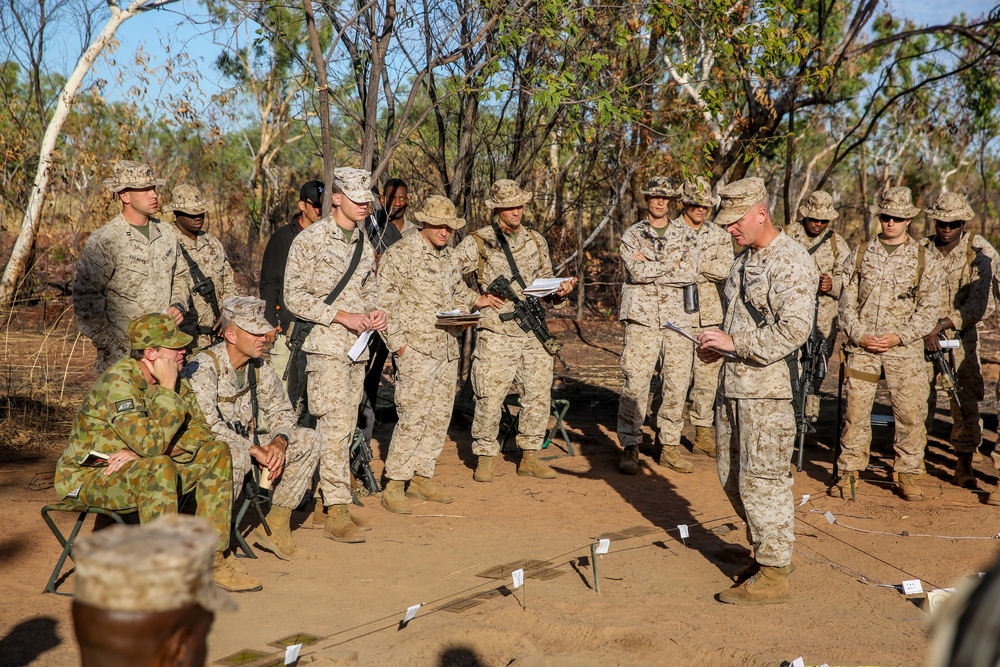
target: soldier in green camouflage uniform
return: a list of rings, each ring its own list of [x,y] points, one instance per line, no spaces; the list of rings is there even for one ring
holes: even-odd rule
[[[431,195],[414,216],[422,226],[418,233],[408,234],[387,249],[382,258],[378,278],[378,304],[387,314],[386,340],[397,368],[395,398],[399,420],[393,432],[386,461],[385,474],[389,481],[383,493],[381,503],[389,512],[411,514],[410,497],[445,504],[453,499],[431,481],[436,463],[444,445],[454,404],[454,392],[461,353],[459,343],[460,327],[438,327],[436,313],[502,305],[502,300],[493,295],[482,295],[466,286],[448,243],[454,230],[463,228],[466,220],[456,217],[454,204],[444,196]]]

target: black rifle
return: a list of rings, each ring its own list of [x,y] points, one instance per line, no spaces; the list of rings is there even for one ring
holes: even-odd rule
[[[373,455],[370,445],[366,442],[363,431],[356,427],[349,452],[350,468],[353,477],[361,483],[367,491],[370,496],[382,491],[379,483],[370,465]]]
[[[510,281],[506,276],[501,275],[496,278],[485,288],[485,292],[493,294],[513,303],[514,307],[513,311],[499,314],[499,319],[503,322],[514,320],[523,331],[534,334],[542,344],[546,352],[558,359],[568,372],[569,368],[559,354],[562,345],[549,333],[545,320],[544,310],[538,300],[531,295],[521,299],[512,288]]]
[[[929,361],[933,363],[936,371],[940,376],[940,384],[954,402],[960,414],[962,412],[962,408],[958,393],[958,384],[951,362],[946,358],[943,348],[933,352],[925,351],[925,358]]]
[[[212,311],[215,323],[219,322],[221,314],[217,293],[213,278],[204,274],[197,263],[181,244],[181,252],[189,268],[190,274],[194,283],[191,289],[191,294],[200,294],[208,304]],[[197,326],[198,334],[211,336],[212,343],[220,342],[222,338],[213,327],[203,327]]]
[[[814,319],[813,332],[800,350],[802,367],[799,384],[801,400],[797,406],[796,423],[798,442],[797,471],[801,472],[803,468],[804,449],[806,435],[817,431],[813,425],[819,419],[820,405],[818,391],[827,373],[827,347],[825,338],[818,329],[818,322]],[[815,312],[818,319],[818,298]]]

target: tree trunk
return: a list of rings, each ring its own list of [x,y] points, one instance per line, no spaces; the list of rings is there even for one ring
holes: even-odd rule
[[[321,146],[324,171],[324,180],[325,184],[321,212],[322,217],[327,217],[330,213],[332,202],[332,191],[334,176],[333,152],[330,131],[330,119],[328,85],[326,66],[316,26],[314,12],[311,0],[304,0],[304,7],[311,52],[316,70],[316,79],[320,94],[320,104],[319,117],[321,128]]]

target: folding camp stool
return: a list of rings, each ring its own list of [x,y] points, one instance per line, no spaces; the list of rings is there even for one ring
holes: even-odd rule
[[[244,499],[232,522],[230,544],[233,555],[239,558],[246,558],[257,559],[256,555],[239,528],[246,514],[252,507],[256,512],[267,535],[271,536],[271,530],[267,522],[263,504],[270,502],[270,491],[260,488],[260,468],[255,460],[244,480]]]
[[[550,409],[555,419],[553,426],[549,429],[543,442],[542,449],[547,449],[555,436],[561,437],[566,446],[568,456],[575,456],[575,451],[564,425],[564,418],[570,407],[569,401],[564,399],[555,399],[550,402]],[[519,394],[509,394],[504,401],[502,408],[500,431],[500,437],[501,451],[514,451],[505,447],[511,435],[517,432],[519,421],[520,410],[516,413],[512,412],[511,407],[520,408]],[[552,456],[541,457],[544,461],[565,456],[560,454]]]
[[[71,553],[75,542],[86,520],[89,515],[104,515],[118,524],[126,523],[121,515],[136,512],[132,509],[119,512],[75,502],[69,498],[59,503],[45,505],[41,510],[42,517],[62,547],[62,551],[42,593],[52,593],[73,598],[73,593],[63,593],[56,590],[57,585],[67,558],[72,558]],[[77,512],[78,516],[68,536],[63,533],[50,515],[51,512]]]

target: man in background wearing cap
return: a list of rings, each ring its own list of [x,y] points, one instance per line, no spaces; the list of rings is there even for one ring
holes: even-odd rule
[[[793,570],[794,510],[789,469],[796,434],[793,385],[798,383],[797,352],[813,330],[815,289],[819,276],[814,263],[804,248],[775,227],[769,213],[767,193],[763,179],[749,178],[733,182],[720,190],[721,208],[714,221],[725,228],[745,250],[737,256],[726,282],[724,297],[726,310],[722,329],[709,329],[699,334],[699,358],[709,363],[726,354],[720,377],[717,422],[717,466],[722,487],[738,515],[746,522],[755,560],[737,577],[736,586],[718,593],[717,600],[734,604],[782,603],[790,597],[788,577]]]
[[[695,467],[681,455],[680,438],[683,425],[683,411],[692,375],[693,345],[665,327],[668,322],[689,331],[696,323],[697,313],[685,308],[684,289],[697,293],[699,278],[699,251],[697,233],[682,220],[670,221],[669,202],[680,195],[666,177],[654,176],[641,192],[645,197],[647,213],[644,219],[630,226],[622,235],[619,253],[627,272],[622,291],[619,319],[625,324],[624,343],[620,364],[625,379],[620,398],[616,433],[623,450],[619,464],[619,471],[632,475],[638,473],[638,460],[649,399],[651,379],[659,366],[661,382],[655,425],[656,439],[661,448],[657,463],[681,473],[692,473]]]
[[[321,443],[314,429],[296,427],[296,416],[283,385],[272,364],[264,358],[265,337],[274,329],[264,318],[265,301],[252,297],[231,297],[224,302],[222,323],[223,341],[196,354],[186,368],[202,411],[215,436],[228,444],[233,461],[234,501],[253,460],[260,466],[262,483],[266,480],[276,485],[267,517],[272,533],[269,537],[260,526],[253,533],[253,539],[280,558],[288,560],[303,553],[294,543],[290,530],[290,513],[300,502],[311,484],[320,457]],[[267,421],[270,441],[261,445],[257,431],[261,418]]]
[[[274,232],[267,243],[263,254],[259,284],[259,296],[266,302],[265,319],[276,329],[273,347],[270,356],[279,377],[284,377],[286,368],[289,364],[290,353],[287,346],[288,336],[294,318],[285,305],[283,291],[288,251],[295,237],[321,217],[323,195],[325,186],[321,181],[313,180],[301,185],[298,206],[299,212],[295,214],[290,223]],[[288,369],[286,389],[291,402],[294,406],[298,402],[300,377],[298,364],[292,363]]]
[[[957,394],[961,405],[949,400],[953,424],[950,441],[957,458],[952,483],[963,488],[977,489],[972,457],[982,442],[982,428],[979,405],[986,395],[978,350],[979,339],[978,324],[991,315],[995,308],[991,288],[998,255],[990,243],[980,235],[966,232],[967,222],[976,215],[962,194],[945,192],[924,214],[935,223],[935,234],[920,241],[942,269],[941,302],[936,324],[924,338],[924,347],[927,352],[941,351],[941,337],[959,341],[959,347],[944,351],[945,359],[953,366],[957,382]],[[927,424],[932,423],[937,396],[934,365],[928,364],[931,375]],[[991,494],[990,499],[1000,505],[1000,495]]]
[[[828,491],[831,496],[855,499],[861,472],[867,469],[871,439],[871,412],[880,375],[885,374],[895,421],[894,442],[896,457],[893,465],[896,491],[906,500],[916,501],[924,499],[916,480],[924,471],[923,459],[926,442],[925,424],[929,384],[924,358],[924,336],[933,329],[941,311],[941,263],[907,233],[911,220],[921,210],[913,205],[909,187],[894,187],[885,191],[870,209],[879,219],[882,232],[849,254],[844,264],[844,277],[839,314],[839,323],[847,338],[844,374],[847,399],[840,455],[837,461],[838,477]]]
[[[207,638],[216,611],[235,611],[236,604],[212,583],[212,557],[215,541],[211,525],[202,519],[185,515],[168,515],[138,527],[116,525],[79,539],[73,551],[77,585],[72,607],[74,630],[80,649],[82,667],[106,667],[124,665],[131,667],[163,667],[169,665],[200,666],[206,664]]]
[[[90,235],[78,263],[73,289],[73,303],[77,328],[98,348],[94,371],[99,374],[129,352],[128,326],[133,319],[150,312],[165,312],[180,324],[189,306],[191,281],[187,264],[181,260],[178,237],[173,228],[152,217],[158,210],[156,187],[164,185],[165,181],[154,177],[149,164],[123,160],[115,164],[113,176],[102,183],[121,202],[122,212]]]
[[[54,484],[60,498],[116,511],[137,510],[143,524],[161,515],[177,513],[179,495],[193,492],[196,504],[195,514],[211,521],[216,538],[215,582],[228,590],[255,590],[261,584],[236,572],[230,560],[223,557],[229,542],[232,500],[232,464],[228,446],[213,436],[188,381],[178,376],[191,336],[180,331],[171,315],[149,313],[134,320],[127,329],[132,352],[104,371],[84,400],[70,433],[68,446],[57,463]]]
[[[466,220],[456,217],[454,204],[445,197],[434,194],[425,200],[421,210],[413,215],[422,226],[418,233],[406,235],[383,256],[378,275],[378,304],[387,314],[386,341],[393,353],[397,371],[395,402],[399,418],[393,433],[386,460],[385,474],[389,481],[382,494],[381,504],[390,512],[411,514],[410,498],[450,504],[453,499],[431,481],[436,463],[445,442],[455,399],[454,392],[461,353],[459,341],[460,327],[438,327],[436,313],[459,309],[465,311],[488,307],[499,308],[504,302],[493,294],[480,295],[465,284],[448,244],[454,230],[463,228]]]
[[[844,262],[850,250],[846,240],[832,229],[832,222],[840,216],[833,204],[832,196],[823,191],[814,191],[799,208],[800,222],[789,225],[786,231],[789,236],[803,245],[816,263],[820,276],[816,298],[817,308],[816,329],[826,342],[826,359],[830,359],[836,340],[839,302],[843,281]]]
[[[555,478],[555,472],[538,457],[550,413],[554,361],[533,332],[525,332],[513,319],[502,319],[501,315],[509,316],[515,304],[507,303],[500,310],[488,309],[482,312],[470,376],[476,403],[472,428],[473,452],[479,457],[473,480],[486,483],[493,482],[493,459],[501,453],[498,436],[502,407],[513,382],[520,397],[519,430],[516,441],[523,454],[517,469],[518,475],[547,479]],[[522,289],[536,279],[554,277],[547,245],[541,234],[524,226],[522,218],[525,204],[532,199],[533,193],[522,190],[513,180],[503,179],[491,185],[491,198],[484,203],[496,216],[495,222],[470,234],[456,248],[455,255],[463,274],[474,273],[481,291],[500,275],[510,278],[512,289],[523,299]],[[574,278],[562,282],[555,296],[561,299],[571,292],[576,282]],[[506,245],[516,265],[511,266],[504,251]],[[521,281],[513,278],[516,266]]]
[[[225,299],[237,295],[233,270],[227,258],[224,247],[218,238],[203,230],[209,203],[195,186],[180,184],[172,190],[170,203],[175,216],[174,224],[178,232],[181,256],[188,267],[192,282],[191,306],[180,325],[181,330],[190,334],[194,339],[193,348],[205,348],[219,335],[221,318],[221,305]]]
[[[298,318],[316,324],[301,347],[306,356],[306,377],[309,413],[318,420],[317,428],[323,441],[323,451],[320,458],[320,491],[327,516],[323,532],[328,538],[344,542],[365,542],[361,527],[353,523],[347,505],[352,501],[349,452],[362,394],[367,356],[367,349],[354,361],[347,355],[361,333],[368,331],[385,331],[386,313],[376,308],[375,264],[374,252],[358,225],[365,217],[374,198],[370,190],[371,174],[365,170],[338,167],[335,172],[334,209],[331,215],[310,226],[295,238],[289,250],[285,276],[284,297],[290,311]],[[331,303],[325,303],[339,286],[340,290]],[[355,252],[359,258],[352,269]]]

